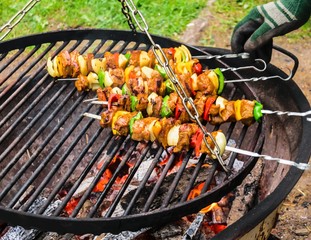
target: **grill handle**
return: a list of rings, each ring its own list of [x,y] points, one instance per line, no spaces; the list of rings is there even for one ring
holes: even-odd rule
[[[273,49],[274,49],[285,55],[293,60],[294,64],[294,65],[291,71],[291,78],[293,78],[297,70],[299,65],[299,61],[297,57],[292,53],[279,46],[275,45],[273,45]]]

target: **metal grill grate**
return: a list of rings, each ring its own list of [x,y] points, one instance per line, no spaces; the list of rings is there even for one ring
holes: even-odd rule
[[[253,158],[239,156],[239,160],[244,162],[244,167],[238,172],[232,171],[228,177],[218,167],[216,162],[209,161],[209,167],[202,166],[207,160],[203,155],[190,173],[186,170],[191,159],[191,151],[181,156],[176,154],[170,155],[167,164],[160,169],[159,178],[147,195],[145,203],[139,208],[138,199],[145,194],[149,179],[167,154],[158,144],[138,143],[127,138],[112,136],[110,129],[101,129],[97,121],[81,117],[83,112],[100,113],[101,108],[83,102],[83,100],[94,97],[95,93],[90,92],[81,94],[76,91],[72,82],[54,82],[45,69],[47,57],[56,55],[64,49],[77,50],[81,53],[92,52],[99,57],[106,51],[114,51],[123,52],[134,49],[149,50],[148,39],[142,34],[132,35],[131,31],[81,30],[41,34],[0,43],[1,76],[0,81],[0,212],[2,220],[9,223],[51,231],[81,233],[119,232],[123,230],[137,230],[141,228],[171,221],[191,213],[197,212],[203,207],[218,200],[236,186],[250,170],[254,163]],[[238,147],[258,152],[263,144],[262,125],[257,123],[248,128],[239,123],[227,123],[220,126],[227,138],[235,141]],[[227,84],[223,95],[229,99],[246,98],[257,98],[245,84]],[[120,159],[119,164],[115,167],[110,180],[101,192],[94,193],[94,189],[111,162]],[[205,181],[203,194],[189,202],[186,198],[201,174]],[[182,162],[160,202],[158,197],[168,176],[168,172],[180,157]],[[90,183],[83,191],[75,208],[67,217],[63,211],[83,185],[87,179]],[[131,170],[123,184],[116,191],[117,179],[123,174],[129,163],[133,163]],[[156,41],[163,47],[179,46],[180,43],[164,38],[155,37]],[[200,61],[210,68],[226,66],[221,60]],[[148,161],[148,166],[139,182],[135,181],[138,172]],[[188,175],[186,188],[178,192],[180,182],[184,175]],[[132,196],[120,212],[120,203],[131,192]],[[232,169],[236,154],[231,154],[228,160],[228,166]],[[46,209],[57,202],[54,212],[47,214]],[[202,54],[198,49],[189,47],[193,55]],[[34,205],[39,198],[44,202],[38,207]],[[212,131],[218,128],[208,125],[208,130]],[[238,74],[230,73],[233,77],[238,78]],[[107,202],[108,206],[103,212],[103,207]],[[86,202],[90,203],[86,211]]]

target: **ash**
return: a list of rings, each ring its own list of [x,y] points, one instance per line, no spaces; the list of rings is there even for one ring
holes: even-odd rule
[[[15,239],[30,240],[35,239],[35,238],[39,232],[39,230],[32,229],[28,230],[24,229],[23,227],[17,226],[15,227],[9,227],[9,229],[1,238],[1,240],[11,240]],[[38,197],[40,198],[36,199],[27,212],[29,213],[33,213],[33,214],[37,213],[39,209],[43,206],[47,199],[43,197]],[[58,200],[48,206],[43,215],[51,215],[61,202],[61,201]]]

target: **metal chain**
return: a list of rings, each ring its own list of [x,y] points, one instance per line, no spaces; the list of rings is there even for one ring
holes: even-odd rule
[[[36,3],[40,2],[40,0],[30,0],[23,8],[23,9],[18,12],[6,23],[0,28],[0,33],[4,32],[2,36],[0,36],[0,41],[2,41],[12,30],[22,19],[26,14],[27,13],[34,7]],[[5,31],[4,31],[5,29],[7,30]]]
[[[141,12],[138,10],[132,0],[120,0],[122,3],[122,5],[126,4],[132,15],[132,16],[140,30],[146,34],[150,41],[152,45],[152,49],[158,62],[164,69],[166,73],[174,85],[177,93],[182,100],[184,106],[191,119],[196,121],[202,131],[204,135],[204,141],[206,146],[212,154],[212,155],[216,156],[220,164],[227,173],[228,171],[220,155],[220,149],[216,141],[212,135],[206,129],[202,124],[199,118],[199,114],[195,106],[192,98],[187,96],[187,94],[173,71],[165,54],[160,45],[155,43],[152,37],[148,31],[149,28],[147,23]],[[212,149],[207,141],[206,137],[210,137],[217,149]],[[194,111],[194,115],[188,106],[189,103]]]
[[[132,20],[131,16],[129,12],[129,8],[126,2],[124,1],[126,0],[117,0],[121,3],[122,7],[122,12],[126,18],[129,26],[132,31],[133,31],[135,35],[137,33],[136,28]]]

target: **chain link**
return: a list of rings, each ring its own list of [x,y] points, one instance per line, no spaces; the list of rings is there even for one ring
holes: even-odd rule
[[[0,41],[2,41],[12,30],[22,19],[35,5],[37,3],[41,1],[39,0],[30,0],[23,8],[23,9],[18,12],[6,23],[0,28],[0,30],[1,34],[4,30],[4,32],[0,37]]]
[[[122,12],[126,18],[129,26],[130,28],[134,33],[135,35],[137,31],[136,32],[136,28],[134,24],[133,23],[131,16],[129,12],[129,8],[125,1],[126,0],[117,0],[121,3],[122,7]]]
[[[202,131],[204,135],[204,142],[206,146],[212,154],[212,155],[216,156],[220,164],[227,173],[228,171],[220,155],[220,149],[215,139],[206,129],[202,124],[199,118],[199,114],[195,106],[192,98],[187,96],[187,94],[173,71],[165,54],[160,45],[155,43],[152,37],[148,31],[149,27],[144,17],[140,11],[136,7],[132,0],[118,0],[122,3],[122,7],[128,9],[132,15],[133,18],[140,30],[146,34],[150,41],[152,45],[152,49],[158,62],[164,69],[166,73],[174,85],[176,91],[181,99],[184,106],[191,119],[196,121]],[[210,137],[214,144],[217,149],[212,149],[207,141],[206,137]],[[194,115],[188,106],[189,103],[191,107],[194,111]],[[124,15],[128,18],[129,11]]]

